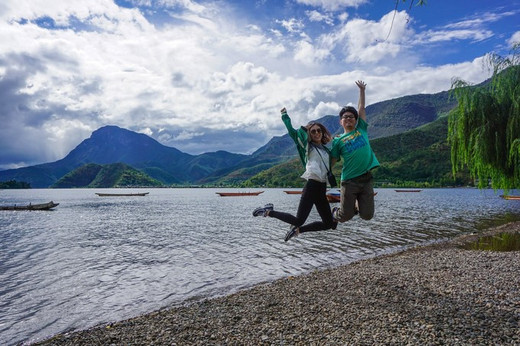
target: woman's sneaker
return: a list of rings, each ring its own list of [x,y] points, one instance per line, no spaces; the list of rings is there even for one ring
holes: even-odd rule
[[[299,227],[295,226],[291,226],[290,230],[287,233],[285,237],[285,242],[286,242],[293,237],[298,236],[299,234]]]
[[[269,211],[271,211],[274,209],[274,205],[270,203],[269,203],[264,206],[265,207],[260,207],[256,208],[253,212],[253,216],[257,217],[258,216],[262,216],[266,217]]]

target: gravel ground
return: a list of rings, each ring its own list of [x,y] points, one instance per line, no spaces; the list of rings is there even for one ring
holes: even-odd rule
[[[255,345],[263,344],[316,345],[520,345],[520,252],[498,252],[463,250],[459,245],[475,240],[482,234],[459,237],[450,241],[412,249],[302,276],[286,278],[227,296],[193,303],[185,306],[162,310],[128,320],[95,327],[88,330],[61,334],[41,343],[47,345]],[[520,221],[486,231],[486,235],[505,231],[520,232]]]

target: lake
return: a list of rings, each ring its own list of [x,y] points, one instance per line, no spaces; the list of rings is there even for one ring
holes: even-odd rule
[[[298,275],[453,237],[505,222],[520,220],[520,201],[506,201],[492,190],[462,189],[425,189],[417,193],[398,193],[391,189],[377,189],[375,218],[367,222],[357,217],[333,230],[306,233],[285,243],[284,238],[289,226],[276,219],[252,216],[252,210],[269,202],[278,210],[295,213],[300,196],[286,194],[283,189],[266,189],[259,196],[237,197],[220,197],[216,192],[236,190],[232,189],[41,189],[0,191],[0,205],[56,202],[60,205],[53,211],[0,211],[0,344],[30,343],[68,330],[83,329],[102,323],[125,319],[166,307],[185,303],[193,300],[229,294],[254,285],[290,276]],[[98,197],[94,192],[145,192],[150,192],[146,197]],[[320,218],[314,209],[308,220]]]

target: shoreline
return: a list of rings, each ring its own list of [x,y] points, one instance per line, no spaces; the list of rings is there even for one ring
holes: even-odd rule
[[[60,334],[33,344],[42,345],[147,344],[187,345],[228,344],[322,344],[333,345],[356,344],[520,344],[520,252],[497,252],[466,250],[458,248],[483,236],[506,232],[520,232],[520,222],[514,222],[473,234],[463,235],[449,240],[417,247],[295,277],[288,277],[240,291],[231,295],[198,301],[182,306],[170,307],[126,320],[96,326],[89,329]]]

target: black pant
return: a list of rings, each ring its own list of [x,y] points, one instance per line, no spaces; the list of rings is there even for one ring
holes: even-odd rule
[[[311,179],[309,179],[303,189],[296,217],[290,214],[273,210],[269,212],[269,216],[290,224],[299,227],[300,232],[319,231],[332,228],[333,224],[333,219],[329,203],[326,196],[326,183],[322,183]],[[318,212],[321,217],[322,221],[316,221],[303,226],[312,209],[313,205],[315,205]]]

